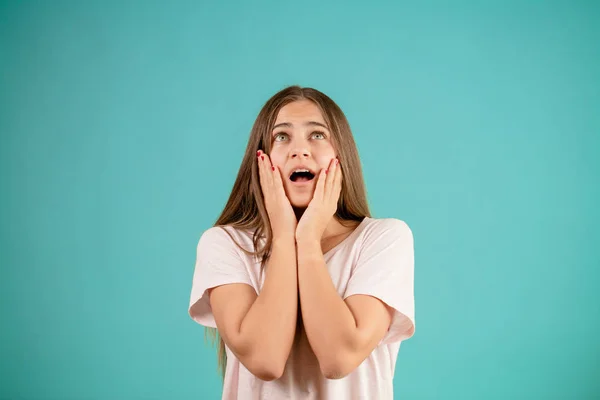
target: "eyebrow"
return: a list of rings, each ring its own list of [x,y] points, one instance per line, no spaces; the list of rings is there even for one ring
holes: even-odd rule
[[[309,121],[303,124],[306,126],[319,126],[329,130],[329,128],[325,125],[322,123],[314,121]],[[279,127],[285,127],[290,128],[294,125],[288,122],[282,122],[284,123],[280,123],[274,126],[273,129],[275,129]]]

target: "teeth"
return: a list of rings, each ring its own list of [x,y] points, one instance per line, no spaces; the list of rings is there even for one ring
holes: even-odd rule
[[[301,172],[311,172],[307,169],[298,169],[293,171],[296,173]]]

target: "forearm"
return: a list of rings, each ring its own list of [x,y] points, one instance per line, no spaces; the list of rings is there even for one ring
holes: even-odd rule
[[[252,358],[261,359],[269,365],[277,365],[282,371],[289,355],[293,341],[296,327],[298,297],[297,292],[297,283],[296,252],[294,238],[287,240],[274,240],[271,255],[266,264],[265,279],[261,292],[258,296],[242,321],[240,328],[240,336],[245,344]]]
[[[319,242],[298,242],[298,275],[301,309],[304,326],[310,344],[321,365],[321,370],[327,376],[346,360],[342,360],[355,345],[357,337],[357,328],[355,318],[336,290],[330,277],[327,268]]]

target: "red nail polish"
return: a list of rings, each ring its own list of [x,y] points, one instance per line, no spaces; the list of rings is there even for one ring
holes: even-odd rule
[[[261,156],[261,160],[264,160],[264,156]]]
[[[258,158],[259,155],[260,157],[260,153],[261,153],[259,149],[256,154]]]
[[[272,171],[275,171],[275,167],[272,166]]]
[[[327,170],[325,170],[326,175],[328,172],[328,168]]]

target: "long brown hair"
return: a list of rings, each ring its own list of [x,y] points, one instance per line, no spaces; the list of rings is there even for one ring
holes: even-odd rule
[[[332,140],[344,172],[341,191],[336,212],[334,216],[338,221],[359,221],[371,216],[368,205],[362,170],[356,145],[348,121],[339,106],[325,94],[312,88],[303,88],[299,86],[290,86],[278,92],[267,101],[255,120],[241,165],[230,196],[222,212],[213,226],[231,226],[235,228],[254,231],[253,238],[254,251],[247,250],[235,242],[245,253],[257,257],[263,268],[270,255],[272,243],[272,232],[261,189],[256,156],[256,152],[260,149],[270,155],[272,131],[280,109],[289,103],[300,100],[310,100],[318,106],[331,133]],[[218,364],[222,377],[224,377],[227,359],[224,342],[215,328],[206,328],[205,333],[212,338],[213,344],[218,340]]]

